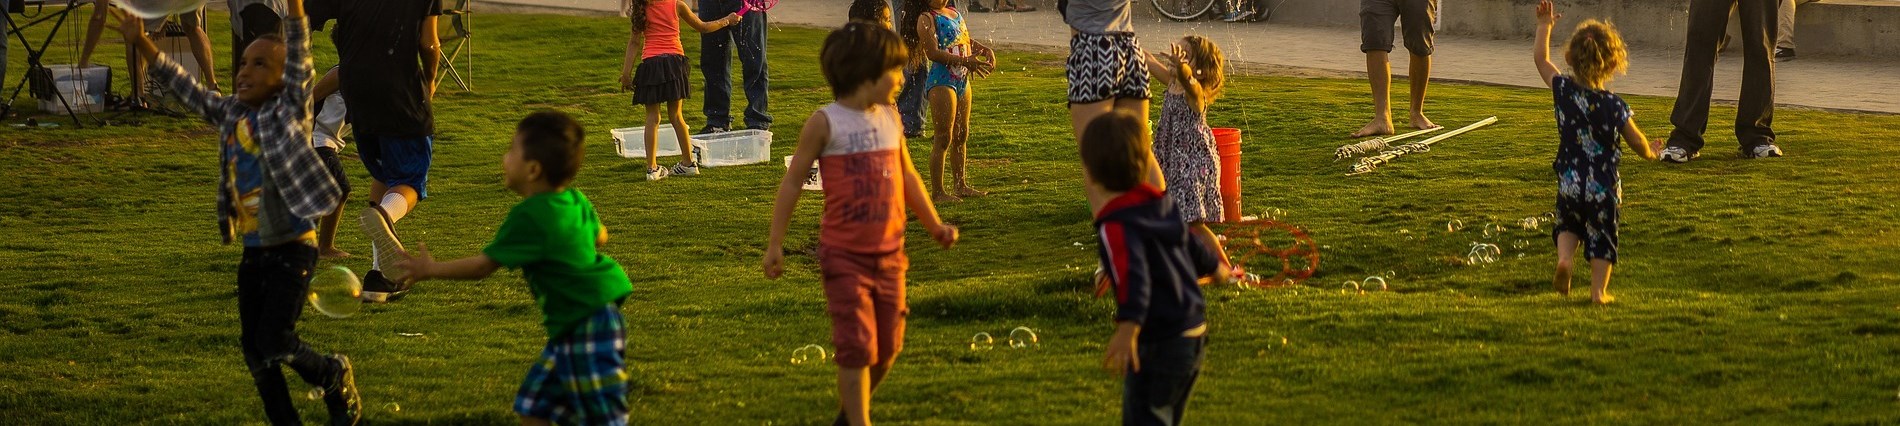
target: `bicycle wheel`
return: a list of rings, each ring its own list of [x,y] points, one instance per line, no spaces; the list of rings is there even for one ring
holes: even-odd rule
[[[1151,0],[1157,12],[1170,19],[1177,21],[1185,21],[1199,18],[1211,9],[1215,0]]]

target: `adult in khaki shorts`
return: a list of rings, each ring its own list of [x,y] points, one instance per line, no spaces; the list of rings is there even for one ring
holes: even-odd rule
[[[1410,87],[1410,125],[1417,129],[1438,128],[1424,115],[1423,106],[1429,77],[1434,35],[1437,23],[1438,0],[1361,0],[1362,51],[1367,55],[1367,68],[1375,105],[1375,114],[1370,123],[1351,135],[1355,137],[1394,134],[1389,102],[1390,76],[1389,54],[1392,50],[1395,37],[1394,23],[1402,23],[1404,44],[1411,56],[1409,71]]]

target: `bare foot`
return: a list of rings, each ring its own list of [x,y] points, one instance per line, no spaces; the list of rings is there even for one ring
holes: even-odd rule
[[[1557,292],[1566,297],[1569,295],[1571,287],[1572,272],[1570,267],[1565,265],[1559,264],[1556,270],[1556,274],[1554,280],[1554,286]]]
[[[1394,130],[1390,120],[1383,117],[1376,117],[1364,127],[1350,136],[1353,138],[1359,138],[1382,135],[1389,135],[1394,134]]]
[[[1410,120],[1410,125],[1415,129],[1422,130],[1433,129],[1441,127],[1432,122],[1423,114],[1413,114]]]
[[[1614,297],[1606,293],[1595,295],[1592,298],[1592,302],[1599,305],[1605,305],[1613,303],[1615,299]]]
[[[941,204],[957,202],[962,202],[961,198],[954,195],[938,193],[932,196],[932,200],[933,204]]]
[[[352,254],[333,248],[321,250],[319,255],[319,259],[330,260],[348,258],[352,256]]]
[[[988,195],[987,192],[978,190],[968,186],[960,187],[955,191],[955,195],[961,197],[980,197]]]

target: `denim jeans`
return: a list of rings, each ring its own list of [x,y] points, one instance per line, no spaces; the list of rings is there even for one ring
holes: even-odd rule
[[[730,64],[731,54],[735,47],[742,66],[742,80],[747,101],[744,117],[746,128],[768,130],[773,121],[768,109],[768,75],[766,59],[767,12],[755,11],[745,15],[738,25],[702,35],[700,70],[706,82],[703,109],[707,127],[730,128],[732,123]],[[742,5],[742,0],[698,0],[698,10],[702,20],[715,20],[738,11]]]
[[[1167,337],[1143,339],[1137,344],[1140,372],[1127,372],[1124,386],[1123,425],[1180,425],[1184,416],[1186,403],[1199,374],[1204,357],[1205,336],[1197,337],[1167,336]]]
[[[317,261],[317,248],[306,244],[294,242],[270,247],[245,247],[238,270],[238,296],[242,352],[264,406],[266,414],[272,424],[300,424],[301,420],[292,401],[285,377],[278,367],[286,364],[308,384],[329,388],[338,377],[340,366],[309,348],[297,335],[295,328],[308,295],[309,277]]]

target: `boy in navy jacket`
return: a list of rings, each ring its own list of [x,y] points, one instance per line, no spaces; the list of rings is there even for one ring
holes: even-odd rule
[[[1125,375],[1122,422],[1126,425],[1177,425],[1183,420],[1186,400],[1198,375],[1204,355],[1205,302],[1197,282],[1201,276],[1214,276],[1219,281],[1219,258],[1191,236],[1181,216],[1158,189],[1142,182],[1149,147],[1142,139],[1144,120],[1126,112],[1114,112],[1094,119],[1084,130],[1081,154],[1092,199],[1110,200],[1099,209],[1095,224],[1100,240],[1098,251],[1117,300],[1116,331],[1109,345],[1104,367],[1116,375]]]

